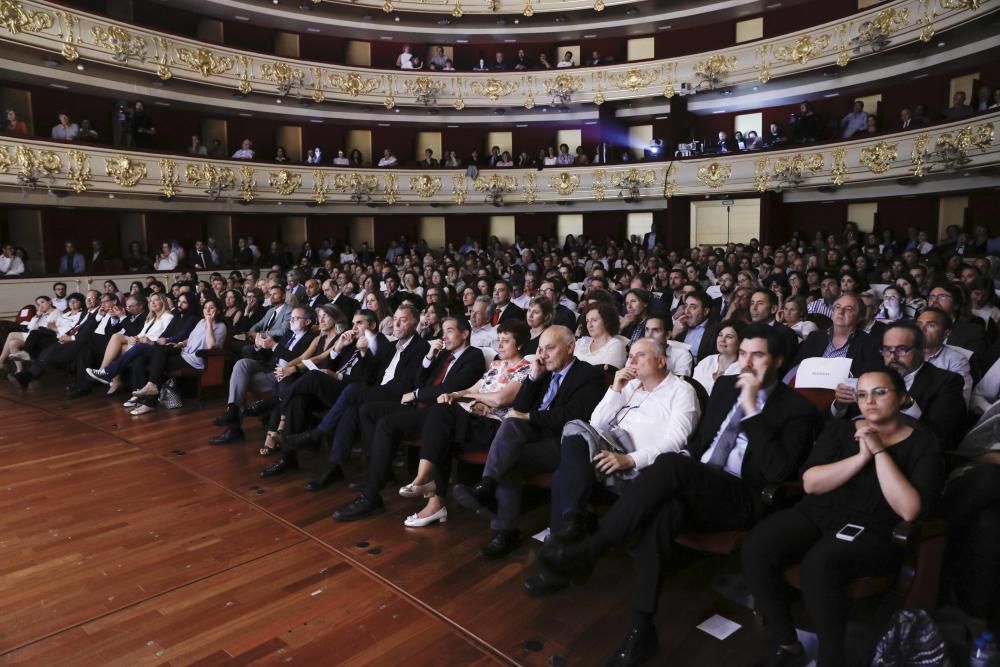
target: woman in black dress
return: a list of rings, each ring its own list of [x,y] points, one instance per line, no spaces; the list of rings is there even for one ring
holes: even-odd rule
[[[845,632],[849,602],[844,592],[848,582],[857,577],[890,574],[898,568],[903,554],[891,538],[892,527],[901,520],[912,521],[927,513],[942,490],[944,467],[939,443],[934,433],[899,413],[909,399],[902,378],[893,371],[865,372],[859,379],[856,394],[861,416],[855,420],[833,420],[818,439],[801,476],[806,496],[796,507],[775,513],[758,524],[742,550],[743,568],[758,611],[762,614],[777,648],[766,665],[797,664],[803,647],[798,643],[783,574],[787,566],[801,562],[801,587],[805,609],[814,624],[819,642],[818,667],[835,667],[845,664]],[[849,524],[864,527],[851,541],[837,535]]]

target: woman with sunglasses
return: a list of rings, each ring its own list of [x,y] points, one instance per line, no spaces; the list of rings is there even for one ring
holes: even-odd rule
[[[819,437],[805,465],[802,481],[806,497],[793,508],[775,513],[757,525],[742,550],[743,569],[757,609],[761,613],[776,647],[767,665],[790,665],[799,662],[803,649],[797,638],[783,571],[792,564],[801,562],[801,588],[805,608],[815,627],[819,642],[818,667],[838,667],[848,663],[845,647],[848,601],[845,591],[850,581],[858,577],[891,575],[901,564],[903,553],[892,539],[892,529],[900,521],[914,521],[928,511],[942,489],[944,467],[939,441],[930,430],[900,414],[909,399],[902,377],[890,369],[861,374],[855,395],[861,417],[854,420],[833,420]]]

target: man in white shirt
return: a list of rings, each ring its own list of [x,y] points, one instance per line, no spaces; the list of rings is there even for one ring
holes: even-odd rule
[[[488,296],[477,296],[470,311],[470,321],[472,328],[470,342],[472,346],[496,352],[498,336],[496,328],[490,324],[488,312],[491,302]]]
[[[952,323],[951,318],[941,309],[934,307],[928,307],[922,310],[916,321],[924,335],[924,361],[941,369],[954,372],[962,376],[963,380],[963,395],[967,404],[971,401],[973,382],[970,363],[967,355],[955,348],[943,343],[951,331]]]
[[[338,150],[337,155],[333,160],[332,163],[335,166],[349,166],[350,163],[348,159],[345,155],[343,150]]]
[[[57,282],[53,284],[53,291],[54,295],[52,299],[52,303],[54,308],[61,312],[65,311],[68,306],[66,297],[67,295],[67,285],[63,282]]]
[[[644,334],[644,339],[652,339],[664,347],[667,360],[667,366],[673,374],[682,377],[689,377],[693,374],[694,358],[690,348],[687,344],[669,339],[671,330],[666,328],[665,320],[658,316],[653,316],[646,319]]]
[[[14,249],[12,245],[8,243],[2,245],[2,254],[0,254],[0,277],[15,276],[23,274],[25,269],[23,262],[20,258],[14,255]]]
[[[252,143],[250,139],[244,139],[241,144],[241,147],[233,154],[232,159],[239,159],[250,160],[254,159],[255,153],[252,147]]]
[[[864,110],[864,103],[859,100],[854,102],[853,111],[844,116],[840,124],[843,139],[848,139],[860,132],[864,132],[866,128],[868,115]]]
[[[379,161],[377,167],[393,167],[398,165],[398,160],[390,149],[386,148],[383,152],[383,157]]]

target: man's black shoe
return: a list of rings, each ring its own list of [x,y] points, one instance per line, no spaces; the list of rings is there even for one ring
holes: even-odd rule
[[[229,404],[224,414],[217,417],[213,420],[213,424],[217,426],[239,425],[240,421],[240,412],[238,407],[234,404]]]
[[[220,434],[209,439],[209,443],[215,445],[227,444],[237,442],[243,441],[245,436],[242,430],[239,426],[230,425]]]
[[[296,450],[310,448],[318,448],[322,443],[323,433],[317,429],[314,429],[300,433],[291,435],[284,432],[279,432],[276,438],[277,443],[284,449],[289,450]]]
[[[551,572],[571,579],[576,578],[585,578],[593,570],[594,564],[585,542],[567,543],[550,537],[544,544],[540,553],[540,560]]]
[[[588,525],[587,518],[584,514],[577,512],[568,512],[563,515],[562,526],[559,530],[553,533],[556,539],[565,543],[581,542],[588,535]]]
[[[385,511],[386,510],[380,496],[375,499],[370,499],[363,495],[359,495],[349,503],[336,510],[333,514],[333,518],[339,521],[349,522],[366,518]]]
[[[648,660],[655,655],[658,649],[658,640],[654,626],[650,625],[645,627],[632,627],[628,632],[622,645],[609,659],[607,663],[608,667],[631,667],[639,665]]]
[[[512,552],[519,546],[521,536],[519,530],[503,530],[496,532],[493,536],[478,552],[480,557],[490,560],[498,559],[506,556]]]
[[[321,490],[331,485],[335,482],[344,479],[344,474],[342,470],[339,466],[330,466],[319,477],[308,482],[305,487],[307,491],[316,492]]]
[[[277,404],[277,400],[273,398],[269,397],[264,399],[256,400],[244,409],[243,414],[250,416],[259,416],[270,412]]]
[[[569,581],[559,575],[549,572],[542,568],[539,573],[526,579],[522,588],[529,595],[533,597],[542,597],[547,596],[562,590],[569,585]]]
[[[260,478],[272,478],[294,469],[298,469],[298,463],[296,457],[283,456],[272,465],[263,469],[260,474]]]
[[[493,519],[496,515],[496,494],[497,482],[489,477],[485,477],[472,487],[465,485],[456,485],[454,489],[455,498],[459,505],[474,512],[483,517]]]
[[[16,382],[22,390],[27,390],[27,389],[34,377],[29,371],[22,371],[14,374],[14,378]]]

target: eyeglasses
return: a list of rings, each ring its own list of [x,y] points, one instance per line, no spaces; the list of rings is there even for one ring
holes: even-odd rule
[[[901,346],[881,346],[880,351],[883,356],[895,356],[907,354],[913,350],[915,346],[909,346],[903,345]]]
[[[862,402],[868,400],[869,396],[879,399],[884,397],[894,390],[890,388],[884,387],[875,387],[870,392],[866,391],[857,391],[855,395],[858,402]]]
[[[609,424],[612,427],[616,427],[620,425],[630,411],[634,409],[639,406],[625,405],[617,411],[613,418]]]
[[[944,292],[946,293],[931,294],[927,297],[927,301],[953,300],[955,298],[950,293]]]

